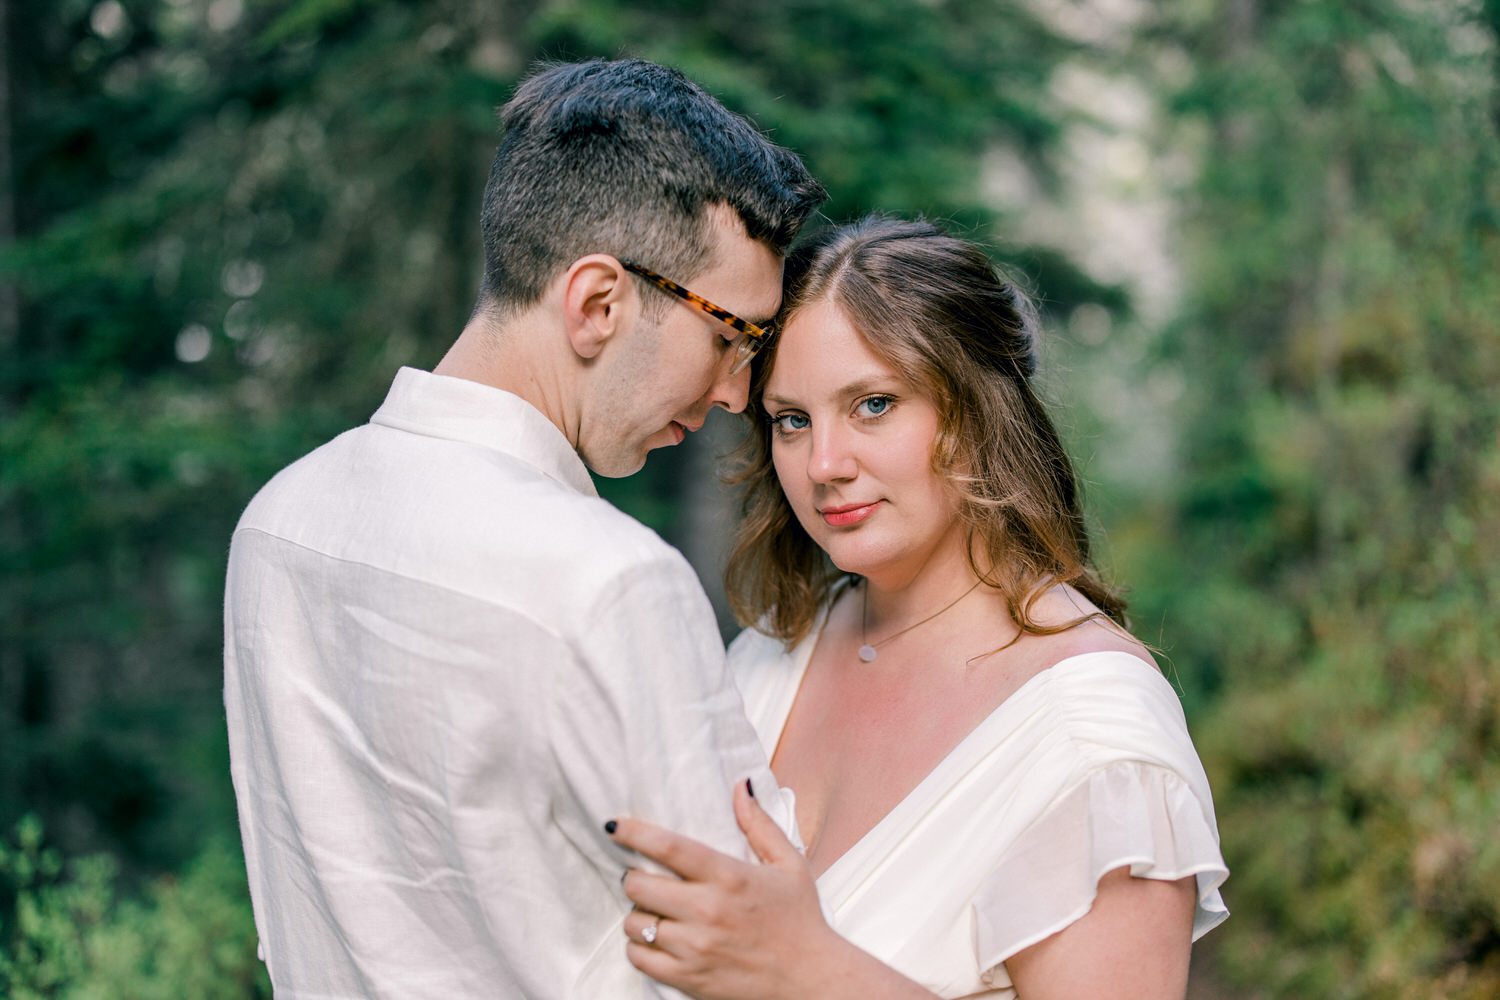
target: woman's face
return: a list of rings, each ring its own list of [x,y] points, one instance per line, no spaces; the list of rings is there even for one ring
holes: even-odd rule
[[[932,454],[940,417],[932,401],[872,351],[834,302],[825,298],[800,308],[779,336],[774,364],[763,394],[763,406],[771,421],[771,455],[780,483],[801,525],[840,570],[865,576],[885,587],[904,586],[935,561],[966,558],[954,492],[932,468]]]

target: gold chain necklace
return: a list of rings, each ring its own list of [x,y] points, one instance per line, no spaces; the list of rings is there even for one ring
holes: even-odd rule
[[[866,663],[874,661],[878,655],[878,648],[906,633],[938,617],[955,606],[979,586],[980,580],[951,602],[932,614],[873,644],[867,641],[868,580],[865,580],[862,598],[861,636],[862,643],[858,650],[858,657]]]

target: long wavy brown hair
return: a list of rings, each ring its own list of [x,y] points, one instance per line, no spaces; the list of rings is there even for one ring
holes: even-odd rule
[[[1114,622],[1125,627],[1125,600],[1102,580],[1091,561],[1089,540],[1074,467],[1034,387],[1036,313],[1027,297],[998,273],[982,249],[926,222],[873,217],[822,231],[794,250],[786,263],[780,327],[811,303],[828,300],[837,305],[874,353],[935,402],[940,421],[932,458],[934,471],[951,483],[968,529],[970,566],[982,582],[1000,592],[1022,634],[1054,634],[1096,617],[1093,613],[1062,624],[1040,625],[1031,614],[1036,598],[1058,582],[1072,585]],[[792,645],[807,635],[841,574],[796,520],[774,471],[771,456],[772,426],[761,397],[775,360],[774,347],[758,357],[747,414],[752,425],[729,481],[746,485],[741,520],[726,569],[726,590],[736,618]]]

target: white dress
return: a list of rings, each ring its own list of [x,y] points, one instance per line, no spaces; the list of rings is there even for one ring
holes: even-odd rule
[[[835,928],[851,941],[942,997],[1015,998],[1004,960],[1070,924],[1090,910],[1100,876],[1126,864],[1136,876],[1167,880],[1197,876],[1194,940],[1229,916],[1217,889],[1229,874],[1221,855],[1210,790],[1174,689],[1154,667],[1125,652],[1098,652],[1071,657],[1034,676],[996,708],[893,809],[819,878],[818,889]],[[773,755],[821,629],[788,652],[780,641],[748,629],[730,646],[730,665],[768,756]]]

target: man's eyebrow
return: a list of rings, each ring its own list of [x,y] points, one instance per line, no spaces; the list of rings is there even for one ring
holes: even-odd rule
[[[735,314],[747,322],[751,323],[763,329],[769,330],[774,324],[779,313],[779,309],[769,315],[754,316],[747,313],[741,313]]]

